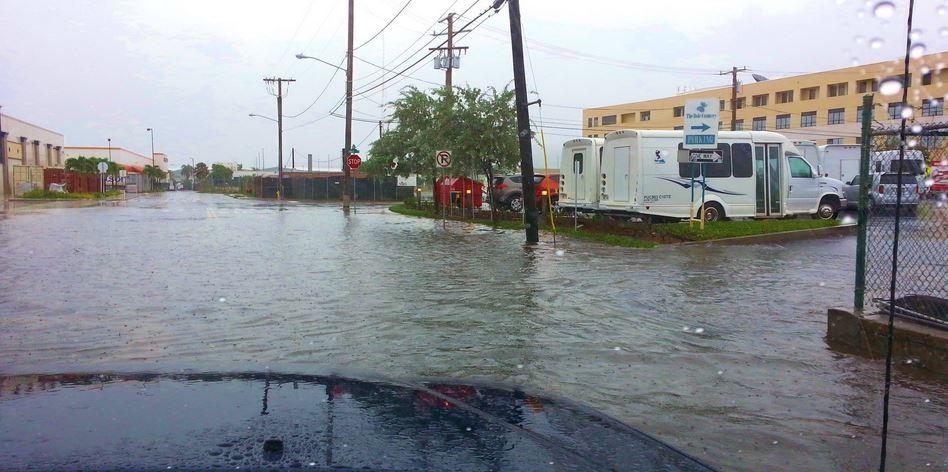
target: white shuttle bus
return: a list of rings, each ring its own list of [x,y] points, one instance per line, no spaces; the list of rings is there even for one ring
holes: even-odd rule
[[[599,197],[599,182],[601,153],[604,139],[600,138],[587,138],[583,137],[566,141],[563,145],[560,158],[561,171],[560,190],[558,203],[561,207],[574,208],[580,211],[593,211],[598,207]]]
[[[718,134],[719,148],[723,155],[723,162],[711,164],[679,163],[678,155],[689,151],[682,149],[683,132],[660,130],[622,130],[608,134],[604,141],[601,171],[599,212],[677,219],[688,218],[691,210],[691,175],[695,177],[695,208],[700,208],[702,173],[706,175],[705,220],[712,221],[725,218],[782,217],[797,214],[806,214],[825,219],[833,218],[844,204],[841,181],[818,176],[815,164],[802,157],[793,143],[781,134],[761,131],[723,131]]]

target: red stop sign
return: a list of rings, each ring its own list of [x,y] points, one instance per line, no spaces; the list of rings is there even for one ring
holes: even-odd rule
[[[347,164],[350,169],[354,170],[358,169],[361,165],[362,161],[359,155],[354,154],[347,157]]]

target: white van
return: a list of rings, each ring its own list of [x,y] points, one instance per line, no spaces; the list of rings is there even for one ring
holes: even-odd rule
[[[560,157],[561,172],[562,176],[560,181],[559,206],[581,210],[594,210],[598,207],[599,197],[599,181],[601,153],[604,139],[600,138],[587,138],[583,137],[566,141],[563,145]]]
[[[859,174],[859,166],[861,155],[861,145],[853,144],[830,144],[819,146],[820,154],[820,164],[823,175],[835,179],[845,182],[850,182],[853,178]]]
[[[682,149],[683,132],[659,130],[622,130],[608,134],[604,141],[602,158],[599,208],[600,212],[680,219],[688,218],[691,210],[692,175],[694,175],[695,209],[701,206],[702,173],[706,174],[705,220],[712,221],[728,217],[780,217],[797,214],[807,214],[826,219],[833,218],[845,202],[842,196],[842,182],[818,176],[815,166],[802,157],[791,141],[781,134],[761,131],[723,131],[718,133],[719,147],[723,155],[723,162],[715,164],[679,163],[678,155],[689,151]]]

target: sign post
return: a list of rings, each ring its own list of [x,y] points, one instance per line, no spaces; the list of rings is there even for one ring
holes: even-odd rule
[[[715,98],[698,99],[686,100],[684,108],[683,148],[689,150],[688,157],[692,169],[691,176],[692,199],[688,225],[694,224],[694,189],[695,179],[694,164],[698,164],[701,174],[701,203],[699,217],[701,230],[704,230],[705,218],[706,175],[704,163],[721,163],[723,155],[717,148],[718,132],[720,116],[719,101]]]
[[[437,167],[442,170],[442,190],[444,185],[444,178],[446,174],[446,169],[451,167],[453,160],[452,152],[449,150],[440,150],[436,152],[435,159]],[[439,195],[441,199],[443,222],[443,226],[446,227],[446,222],[447,202],[444,201],[444,192],[439,192],[443,195]]]
[[[101,185],[101,191],[104,193],[106,189],[106,177],[107,179],[106,173],[108,170],[108,164],[105,162],[99,162],[97,165],[97,169],[101,175],[100,177]]]
[[[350,155],[346,159],[346,164],[351,171],[355,171],[360,167],[362,163],[362,159],[358,154],[359,150],[354,147],[350,148]],[[354,172],[351,174],[352,180],[352,187],[353,211],[355,210],[356,190],[356,178]]]

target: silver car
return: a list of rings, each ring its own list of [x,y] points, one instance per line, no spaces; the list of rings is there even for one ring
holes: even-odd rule
[[[869,204],[874,207],[895,207],[899,174],[895,173],[874,173],[872,177],[872,184],[869,190]],[[914,211],[920,200],[920,188],[916,176],[908,173],[902,173],[902,190],[901,203],[909,212]],[[854,209],[858,207],[859,193],[859,175],[843,186],[843,194],[847,202],[847,208]]]

